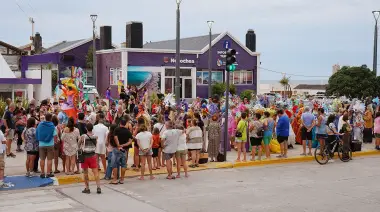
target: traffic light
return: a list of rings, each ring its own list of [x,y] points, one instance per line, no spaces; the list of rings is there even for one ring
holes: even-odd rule
[[[236,67],[234,63],[236,62],[236,56],[235,58],[236,52],[236,50],[234,49],[228,49],[226,52],[226,70],[230,72],[232,72],[236,70]]]

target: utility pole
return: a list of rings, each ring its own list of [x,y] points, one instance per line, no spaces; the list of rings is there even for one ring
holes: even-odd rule
[[[31,55],[33,50],[35,49],[34,44],[34,34],[35,36],[34,29],[34,23],[35,23],[33,18],[31,16],[29,19],[30,24],[31,22],[32,28],[32,34],[30,38],[31,42],[31,46],[30,50],[29,55]]]
[[[209,27],[209,61],[208,65],[209,71],[208,88],[208,97],[211,97],[212,95],[212,26],[214,22],[215,21],[207,21],[207,23]]]
[[[373,17],[374,15],[375,23],[374,40],[374,45],[373,62],[373,70],[375,74],[376,77],[377,75],[377,52],[378,30],[378,22],[380,15],[380,11],[372,11]]]
[[[175,91],[176,107],[179,108],[180,106],[180,94],[181,90],[180,83],[180,5],[182,1],[183,0],[176,0],[177,7],[176,14],[176,60],[175,79]]]
[[[93,54],[92,71],[93,83],[96,88],[97,88],[97,68],[96,51],[96,31],[95,22],[97,19],[97,15],[95,14],[91,15],[90,16],[93,23]]]

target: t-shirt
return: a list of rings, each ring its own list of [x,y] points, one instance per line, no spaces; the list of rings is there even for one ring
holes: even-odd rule
[[[183,130],[177,130],[179,134],[180,133],[182,134],[179,137],[178,142],[177,151],[181,151],[186,150],[188,149],[186,143],[187,143],[186,134],[181,131]]]
[[[156,135],[152,135],[153,143],[152,148],[159,148],[160,146],[160,141],[161,143],[160,136],[159,134]]]
[[[7,110],[4,115],[4,118],[6,122],[9,129],[15,129],[15,123],[13,119],[13,113],[8,110]]]
[[[6,140],[2,131],[0,131],[0,154],[3,154],[5,152],[6,148],[6,144],[1,143],[4,141],[6,141]]]
[[[53,135],[53,139],[49,142],[43,142],[39,141],[39,147],[47,147],[54,146],[54,137],[58,135],[57,128],[55,128]]]
[[[281,136],[288,137],[289,135],[289,128],[290,124],[289,119],[287,115],[282,115],[278,120],[277,124],[276,129],[277,136]]]
[[[326,131],[328,135],[334,135],[335,134],[334,131],[334,129],[336,133],[337,131],[335,124],[333,122],[331,123],[327,126],[326,127]]]
[[[157,128],[160,130],[160,135],[161,137],[166,130],[166,128],[165,124],[160,123],[156,123],[153,127],[154,128],[152,129]]]
[[[304,113],[303,113],[301,117],[301,119],[306,127],[311,127],[314,120],[315,120],[315,116],[312,114],[308,112]]]
[[[86,134],[87,133],[86,124],[87,123],[79,122],[77,124],[77,128],[79,129],[80,135]]]
[[[59,111],[58,117],[60,124],[62,124],[67,125],[68,121],[68,116],[66,115],[67,114],[61,111],[60,113]]]
[[[97,144],[105,144],[107,136],[108,130],[108,129],[104,124],[100,123],[100,124],[95,125],[93,129],[93,134],[98,137]]]
[[[136,139],[139,141],[139,145],[141,149],[146,149],[151,148],[150,145],[151,140],[152,136],[151,132],[147,131],[143,131],[145,132],[141,132],[136,135]]]
[[[118,140],[119,140],[119,144],[122,145],[128,143],[130,139],[133,139],[132,133],[126,128],[124,127],[117,127],[114,132],[114,135],[117,136]],[[122,148],[126,150],[127,150],[132,147],[132,144]]]
[[[162,138],[162,139],[166,140],[164,142],[163,152],[168,154],[175,153],[177,150],[178,146],[178,142],[180,134],[178,130],[170,129],[171,130],[167,130],[163,133]]]
[[[249,123],[249,137],[250,137],[258,138],[258,134],[257,136],[258,130],[263,130],[263,123],[261,121],[255,120],[257,121],[253,121]],[[250,128],[252,127],[252,124],[254,129],[251,132]]]

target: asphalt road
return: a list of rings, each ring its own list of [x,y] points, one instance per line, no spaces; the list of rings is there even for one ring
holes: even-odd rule
[[[368,157],[364,158],[356,158],[346,164],[338,161],[322,166],[315,163],[286,164],[279,166],[274,166],[219,170],[210,170],[198,172],[191,172],[190,178],[186,179],[166,180],[164,175],[152,181],[148,180],[143,182],[133,179],[127,179],[124,185],[103,185],[103,194],[99,195],[95,194],[95,186],[91,185],[93,194],[87,195],[81,193],[82,185],[73,185],[65,187],[53,187],[24,191],[4,192],[0,193],[0,211],[34,212],[41,211],[89,212],[96,211],[106,212],[117,211],[145,211],[149,212],[170,211],[177,212],[188,211],[192,212],[209,211],[227,212],[250,211],[280,212],[284,211],[295,212],[301,211],[332,212],[354,211],[369,212],[378,211],[380,206],[380,157]]]

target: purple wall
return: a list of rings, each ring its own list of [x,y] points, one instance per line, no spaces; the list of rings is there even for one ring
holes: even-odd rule
[[[122,68],[121,53],[122,52],[114,52],[116,53],[97,54],[97,60],[98,84],[97,89],[99,93],[99,94],[104,96],[105,94],[106,89],[110,86],[110,68]],[[111,86],[111,94],[113,97],[117,96],[117,86]]]
[[[170,59],[175,59],[175,54],[173,53],[160,53],[140,52],[128,52],[128,66],[175,66],[176,63],[172,63]],[[181,67],[193,67],[197,66],[197,58],[196,54],[181,54],[181,60],[185,60],[185,59],[194,61],[194,63],[181,63]]]
[[[40,64],[47,63],[58,64],[60,59],[60,57],[59,53],[46,53],[48,54],[44,54],[29,56],[22,56],[21,59],[21,68],[22,78],[25,78],[25,72],[28,68],[28,64]]]

